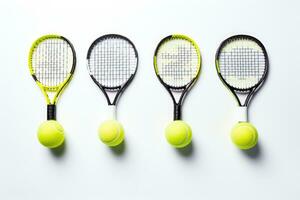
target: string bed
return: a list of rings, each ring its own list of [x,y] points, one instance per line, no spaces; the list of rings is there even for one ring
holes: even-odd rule
[[[127,82],[130,77],[135,73],[137,66],[137,55],[134,46],[128,41],[124,39],[117,36],[110,36],[112,37],[107,37],[99,41],[93,47],[90,53],[88,60],[88,68],[91,75],[95,78],[97,82],[104,86],[109,90],[113,90]]]
[[[157,53],[157,66],[158,74],[163,81],[165,83],[170,86],[175,88],[182,87],[186,85],[192,81],[197,75],[199,67],[198,58],[199,56],[195,47],[190,41],[183,39],[175,38],[177,39],[172,39],[167,41],[160,46]]]
[[[33,70],[37,80],[41,82],[44,86],[53,87],[57,86],[66,80],[71,70],[73,63],[73,56],[72,49],[66,41],[62,39],[55,39],[47,39],[38,44],[34,50],[31,61]]]
[[[261,47],[254,41],[249,41],[244,40],[240,41],[233,41],[223,47],[221,51],[219,59],[219,63],[220,71],[221,75],[229,85],[235,88],[240,89],[249,89],[256,85],[262,78],[266,69],[266,58],[264,53]]]

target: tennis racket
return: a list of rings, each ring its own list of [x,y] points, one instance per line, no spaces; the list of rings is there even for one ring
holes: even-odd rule
[[[114,34],[109,34],[100,37],[93,42],[90,47],[87,54],[87,66],[90,76],[103,93],[106,98],[110,112],[109,120],[102,124],[99,129],[99,136],[102,141],[109,146],[116,146],[122,142],[122,134],[118,134],[124,130],[120,124],[116,122],[116,104],[121,94],[133,79],[136,73],[138,65],[138,53],[133,43],[127,38],[123,36]],[[111,131],[116,129],[120,131]]]
[[[186,36],[182,35],[170,35],[161,40],[156,49],[154,55],[154,66],[155,72],[159,80],[169,93],[172,99],[174,106],[174,113],[173,117],[174,121],[181,121],[181,109],[184,98],[188,91],[196,81],[199,75],[201,66],[201,58],[200,51],[196,43],[190,38]],[[182,147],[187,145],[177,141],[171,140],[175,137],[173,133],[168,134],[167,127],[166,132],[167,139],[174,147]]]
[[[248,114],[247,109],[250,101],[255,93],[262,85],[266,79],[269,66],[268,56],[264,46],[259,40],[251,36],[245,35],[236,35],[229,38],[222,42],[216,54],[216,66],[217,72],[220,78],[224,84],[232,93],[236,99],[239,107],[238,111],[239,115],[239,122],[248,122]]]
[[[75,69],[76,61],[76,57],[74,48],[70,41],[63,37],[58,35],[46,35],[37,39],[33,44],[30,50],[28,63],[30,72],[33,78],[41,90],[45,98],[47,105],[47,120],[52,121],[56,121],[56,104],[59,97],[63,90],[70,81]],[[41,143],[47,146],[47,141],[44,143],[40,140],[44,133],[48,130],[50,125],[46,123],[44,126],[40,126],[39,133],[39,138]],[[53,131],[49,131],[55,135]],[[60,126],[59,124],[54,125]],[[55,122],[51,122],[52,124]]]

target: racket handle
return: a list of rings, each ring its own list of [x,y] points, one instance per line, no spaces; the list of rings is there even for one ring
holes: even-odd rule
[[[179,104],[175,104],[174,107],[174,120],[180,120],[181,118],[181,105]]]
[[[237,115],[239,123],[240,122],[247,122],[248,120],[248,111],[247,106],[239,106],[237,110]]]
[[[47,120],[56,120],[56,105],[52,104],[48,104],[50,105],[47,105]]]
[[[115,120],[116,118],[116,106],[114,105],[108,105],[108,119],[111,119]]]

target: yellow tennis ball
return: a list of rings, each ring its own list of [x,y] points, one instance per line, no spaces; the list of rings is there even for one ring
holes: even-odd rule
[[[53,120],[49,120],[44,122],[39,126],[37,135],[38,137],[39,142],[46,147],[51,148],[55,148],[61,145],[64,141],[64,130],[63,128],[57,121]]]
[[[118,121],[114,120],[107,120],[101,124],[98,131],[98,135],[101,141],[107,145],[111,147],[117,146],[117,145],[121,144],[124,139],[124,130],[122,126]]]
[[[238,148],[246,150],[247,149],[249,149],[253,147],[257,144],[258,138],[258,134],[256,129],[251,123],[245,122],[239,122],[241,123],[237,123],[233,128],[231,132],[231,138],[233,142]]]
[[[172,122],[166,127],[165,132],[165,136],[168,142],[173,146],[177,148],[182,148],[186,146],[191,142],[192,138],[192,132],[190,127],[188,124],[181,120],[177,120]]]

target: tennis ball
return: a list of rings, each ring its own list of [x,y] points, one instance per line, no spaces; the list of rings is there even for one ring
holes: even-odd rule
[[[53,120],[49,120],[44,122],[39,126],[37,135],[38,137],[39,142],[44,146],[50,148],[55,148],[61,145],[64,141],[64,130],[63,128],[57,121]]]
[[[239,122],[241,123],[237,123],[233,128],[231,132],[231,138],[234,144],[239,148],[245,150],[249,149],[253,147],[257,144],[258,138],[258,134],[256,129],[251,123],[245,122]]]
[[[124,139],[124,130],[122,126],[118,121],[114,120],[107,120],[101,124],[98,130],[98,135],[101,141],[105,144],[111,147],[113,147],[119,145]]]
[[[188,124],[181,120],[177,120],[172,122],[166,127],[165,132],[165,136],[168,142],[173,146],[177,148],[182,148],[186,146],[191,142],[192,138],[192,132],[190,127]]]

